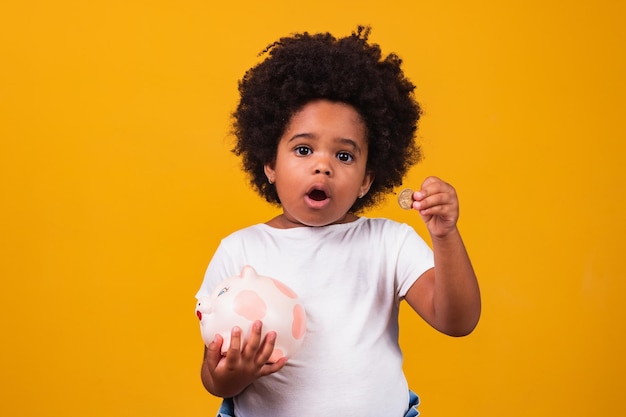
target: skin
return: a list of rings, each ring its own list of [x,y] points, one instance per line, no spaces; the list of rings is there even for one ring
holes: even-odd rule
[[[308,226],[319,226],[354,221],[357,217],[348,211],[356,199],[366,194],[373,180],[373,174],[367,170],[368,150],[365,125],[354,108],[346,104],[322,100],[309,103],[293,116],[278,144],[276,160],[264,168],[269,181],[275,184],[284,213],[269,221],[269,225],[279,228],[286,228]],[[312,190],[322,191],[326,198],[321,201],[314,201]]]
[[[269,181],[275,184],[284,212],[266,223],[275,228],[314,227],[355,221],[358,217],[348,211],[355,200],[366,193],[374,180],[374,173],[367,170],[368,149],[365,126],[358,112],[351,105],[318,99],[309,103],[293,116],[279,141],[275,160],[264,168]],[[432,239],[435,267],[425,272],[410,288],[405,298],[408,303],[426,322],[439,331],[452,336],[463,336],[472,332],[478,322],[481,309],[480,295],[477,280],[458,228],[459,204],[455,189],[437,177],[428,177],[414,194],[413,208],[425,222]],[[241,351],[241,329],[233,328],[231,346],[224,356],[221,355],[222,337],[216,334],[214,341],[205,348],[201,376],[205,388],[218,397],[233,397],[256,379],[280,370],[286,363],[285,357],[272,365],[267,363],[274,347],[276,334],[270,331],[262,341],[261,336],[262,323],[255,322],[248,342]]]
[[[481,311],[481,300],[477,279],[457,225],[459,214],[459,203],[455,189],[449,184],[436,177],[431,176],[425,179],[420,190],[414,193],[413,209],[418,211],[430,234],[433,248],[435,267],[425,272],[410,288],[405,298],[411,307],[427,322],[436,329],[451,336],[464,336],[472,332],[478,323]]]

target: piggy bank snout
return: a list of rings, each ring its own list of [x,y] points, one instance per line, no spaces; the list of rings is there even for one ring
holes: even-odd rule
[[[212,311],[212,305],[210,297],[206,296],[202,296],[204,297],[200,297],[196,305],[196,309],[195,311],[197,316],[199,320],[202,320],[203,316],[204,316],[211,313]]]

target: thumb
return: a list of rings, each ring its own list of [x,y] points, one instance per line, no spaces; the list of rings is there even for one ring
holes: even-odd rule
[[[223,340],[222,335],[216,334],[213,340],[209,345],[205,347],[204,361],[206,365],[208,365],[210,369],[214,369],[218,364],[222,356],[221,351]]]

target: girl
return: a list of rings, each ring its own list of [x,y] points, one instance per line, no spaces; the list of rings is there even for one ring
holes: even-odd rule
[[[292,358],[268,364],[277,334],[270,332],[261,339],[262,322],[255,322],[244,347],[242,329],[233,327],[231,346],[225,355],[221,354],[222,339],[218,334],[205,350],[201,378],[208,392],[226,399],[218,415],[244,417],[299,417],[332,415],[368,417],[416,415],[417,397],[409,390],[402,368],[402,356],[398,343],[398,306],[403,299],[431,326],[451,336],[467,335],[476,327],[480,314],[480,297],[477,281],[457,227],[458,201],[454,188],[437,177],[428,177],[413,195],[413,208],[426,224],[432,240],[432,250],[410,226],[387,219],[359,217],[361,210],[373,206],[400,184],[408,169],[420,159],[420,150],[414,140],[420,109],[413,96],[414,86],[401,71],[401,61],[394,53],[383,58],[378,45],[368,43],[369,28],[360,27],[350,36],[337,39],[330,34],[298,34],[280,39],[266,50],[270,56],[247,72],[239,84],[240,101],[234,115],[235,153],[241,156],[252,185],[269,203],[280,205],[282,213],[268,222],[244,228],[223,239],[210,263],[197,296],[208,295],[223,278],[237,275],[244,265],[252,265],[259,274],[281,280],[298,294],[307,312],[307,332],[302,349]]]

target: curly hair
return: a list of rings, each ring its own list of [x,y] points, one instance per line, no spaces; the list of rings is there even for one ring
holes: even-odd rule
[[[305,32],[282,38],[267,47],[260,55],[268,54],[265,60],[248,70],[239,83],[240,102],[233,114],[233,133],[237,141],[232,151],[242,158],[243,168],[249,176],[252,187],[270,203],[281,204],[274,185],[268,183],[263,166],[275,160],[279,140],[292,116],[311,100],[322,99],[349,104],[360,114],[366,126],[368,149],[367,170],[374,173],[375,178],[369,192],[362,198],[356,200],[350,211],[357,212],[375,205],[400,184],[408,169],[421,159],[420,147],[414,141],[421,110],[413,95],[415,87],[405,76],[401,68],[402,61],[394,52],[383,58],[379,45],[368,42],[370,27],[359,26],[350,36],[337,39],[329,33],[311,34]]]

